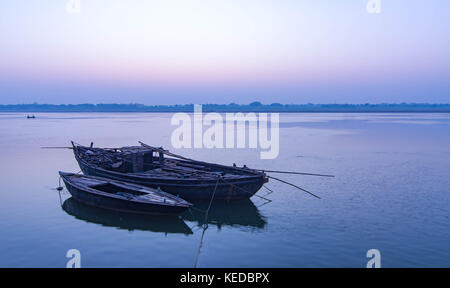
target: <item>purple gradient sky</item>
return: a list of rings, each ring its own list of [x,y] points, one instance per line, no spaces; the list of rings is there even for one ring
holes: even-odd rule
[[[95,103],[104,102],[158,104],[210,103],[247,103],[258,100],[264,103],[342,103],[419,102],[450,103],[450,1],[382,0],[382,14],[369,14],[366,10],[367,0],[307,0],[161,0],[155,1],[81,0],[81,12],[72,14],[66,12],[66,0],[17,0],[0,2],[0,104],[31,103]]]

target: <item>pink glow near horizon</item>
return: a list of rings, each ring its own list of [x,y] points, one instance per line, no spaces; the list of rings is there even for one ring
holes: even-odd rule
[[[171,86],[228,86],[251,87],[257,85],[279,87],[297,85],[322,86],[327,83],[350,87],[371,82],[399,82],[402,86],[410,79],[434,82],[450,70],[449,39],[444,37],[450,28],[449,21],[440,13],[450,6],[446,0],[435,6],[414,0],[406,6],[397,1],[385,3],[382,15],[370,15],[365,10],[365,1],[353,0],[342,4],[324,0],[316,1],[222,0],[168,1],[82,1],[81,14],[67,14],[64,1],[44,4],[39,1],[18,1],[0,4],[0,27],[3,35],[0,59],[0,76],[22,83],[51,83],[55,81],[89,84],[100,87],[104,85]],[[442,89],[448,89],[448,80]]]

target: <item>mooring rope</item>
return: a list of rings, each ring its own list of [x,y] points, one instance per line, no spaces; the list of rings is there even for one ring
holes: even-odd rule
[[[269,188],[264,185],[263,187],[268,190],[271,191],[264,196],[266,196],[274,192],[273,190]]]
[[[249,195],[253,194],[247,190],[244,189],[227,181],[226,181],[222,178],[221,180],[225,183],[230,185],[236,188],[249,194]],[[252,195],[255,196],[265,200],[269,202],[271,202],[273,201],[269,199],[259,195],[255,194]]]
[[[63,189],[63,188],[61,184],[61,177],[62,179],[61,175],[59,175],[58,180],[58,185],[56,189],[58,191],[64,190]]]
[[[197,268],[198,264],[198,262],[202,246],[203,246],[203,241],[205,233],[208,228],[208,222],[209,212],[211,208],[219,182],[219,180],[222,178],[219,175],[214,189],[212,195],[207,209],[205,213],[205,217],[204,222],[202,226],[203,229],[202,234],[200,241],[199,246],[197,253],[196,258],[194,265],[194,268]]]
[[[212,196],[210,200],[209,206],[208,207],[206,211],[205,218],[205,222],[207,226],[207,217],[208,219],[210,209],[216,192],[218,185],[219,181],[221,178],[221,176],[219,176],[216,183]]]
[[[200,242],[197,253],[196,259],[194,264],[194,268],[197,268],[198,264],[199,257],[201,250],[201,249],[203,245],[203,240],[205,233],[206,229],[207,231],[208,226],[207,225],[203,228],[202,235],[200,241]]]

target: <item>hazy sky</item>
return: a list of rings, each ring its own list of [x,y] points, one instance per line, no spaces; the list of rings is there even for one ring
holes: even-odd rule
[[[450,0],[381,0],[381,14],[369,14],[366,9],[367,0],[93,0],[80,0],[81,8],[80,13],[69,13],[66,8],[67,0],[1,0],[0,5],[0,103],[94,103],[105,102],[159,104],[210,103],[248,103],[252,101],[291,103],[333,103],[428,102],[450,103]]]

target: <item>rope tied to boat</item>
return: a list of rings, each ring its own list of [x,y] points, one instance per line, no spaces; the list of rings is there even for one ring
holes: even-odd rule
[[[203,245],[203,241],[205,233],[206,229],[207,231],[208,226],[204,227],[202,233],[199,246],[196,257],[194,265],[194,268],[197,268],[198,264],[199,257],[201,250],[201,249]]]
[[[56,189],[58,192],[63,190],[63,186],[61,184],[61,177],[59,174],[58,181],[58,185]]]
[[[205,214],[205,218],[204,222],[206,223],[207,226],[207,221],[209,214],[210,209],[216,192],[219,182],[219,181],[223,178],[219,175],[217,179],[215,187],[213,191],[212,198],[211,196],[210,202]]]
[[[251,194],[253,193],[249,191],[234,184],[223,179],[223,178],[219,179],[221,180],[225,183],[233,187],[245,192],[246,193],[250,195],[253,195]],[[255,196],[265,200],[269,202],[271,202],[273,201],[269,199],[259,195],[255,194],[253,194]]]
[[[221,180],[222,176],[219,175],[216,182],[215,187],[212,194],[208,207],[205,212],[205,217],[204,222],[202,225],[203,230],[202,233],[198,249],[194,266],[194,268],[197,268],[200,252],[203,245],[203,241],[205,233],[208,228],[208,222],[209,212],[211,208],[219,182]]]

